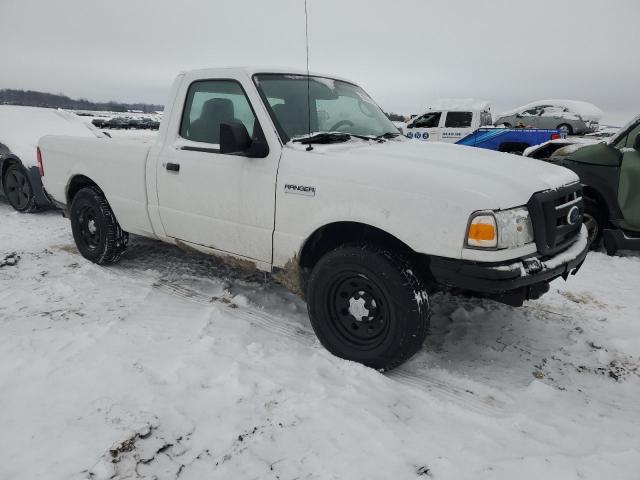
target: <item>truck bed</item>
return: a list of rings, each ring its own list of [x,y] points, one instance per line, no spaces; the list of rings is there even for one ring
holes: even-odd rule
[[[105,194],[122,228],[128,232],[145,235],[154,234],[149,218],[147,207],[147,177],[146,173],[147,159],[151,146],[135,141],[104,138],[88,138],[68,136],[44,136],[39,141],[44,168],[43,184],[47,193],[56,203],[66,205],[69,209],[67,194],[68,187],[79,176],[90,178]]]
[[[530,146],[537,145],[556,138],[560,138],[560,133],[556,130],[549,129],[509,128],[480,128],[467,136],[456,142],[456,144],[470,146],[498,151],[519,151],[520,153]]]

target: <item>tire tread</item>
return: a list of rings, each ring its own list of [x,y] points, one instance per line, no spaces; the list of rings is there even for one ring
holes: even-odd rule
[[[103,192],[97,186],[89,186],[82,189],[75,195],[71,210],[73,211],[73,203],[79,198],[83,196],[88,196],[95,202],[105,219],[106,228],[104,245],[101,252],[93,258],[85,257],[97,264],[110,264],[118,262],[127,247],[128,241],[128,233],[121,228]]]

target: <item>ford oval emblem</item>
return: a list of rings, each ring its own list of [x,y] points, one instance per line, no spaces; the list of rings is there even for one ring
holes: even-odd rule
[[[567,220],[568,224],[573,225],[579,222],[581,218],[580,210],[578,206],[573,206],[570,210],[567,215]]]

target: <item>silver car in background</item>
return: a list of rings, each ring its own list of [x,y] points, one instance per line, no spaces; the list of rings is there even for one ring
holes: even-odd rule
[[[575,135],[591,133],[597,131],[599,127],[599,122],[603,115],[603,111],[594,105],[587,102],[568,100],[543,100],[522,106],[512,111],[504,113],[495,120],[495,126],[503,125],[509,128],[515,127],[549,129],[556,129],[569,135]]]

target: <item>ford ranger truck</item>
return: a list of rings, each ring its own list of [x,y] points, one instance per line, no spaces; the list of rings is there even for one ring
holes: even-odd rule
[[[279,282],[306,299],[312,326],[322,344],[333,354],[379,369],[390,369],[402,363],[420,349],[428,331],[431,295],[440,288],[492,298],[517,306],[544,293],[553,279],[577,272],[587,253],[587,234],[582,225],[583,203],[578,177],[568,169],[525,158],[515,163],[510,155],[448,144],[410,141],[403,136],[364,90],[348,80],[292,71],[233,68],[197,70],[179,74],[173,85],[156,142],[150,145],[123,139],[108,140],[45,135],[39,142],[44,186],[49,197],[66,212],[79,253],[89,260],[102,265],[118,261],[127,246],[129,233],[152,238],[222,257],[238,264],[272,273]]]

